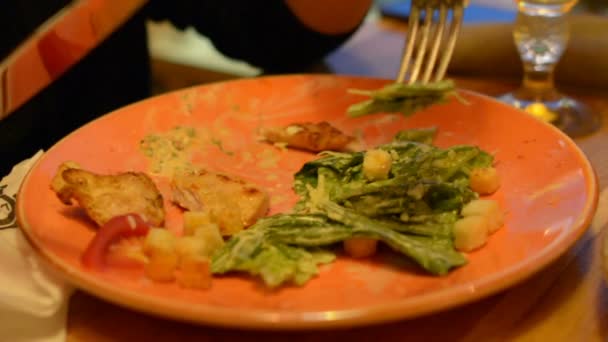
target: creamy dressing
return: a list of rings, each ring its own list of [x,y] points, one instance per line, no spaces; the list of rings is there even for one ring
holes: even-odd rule
[[[256,166],[260,169],[272,169],[277,167],[279,162],[280,156],[274,151],[270,149],[264,149],[266,150],[262,151],[256,164]]]
[[[149,134],[140,141],[140,149],[145,156],[149,158],[150,162],[150,171],[154,174],[170,177],[177,173],[193,172],[199,169],[191,163],[191,151],[193,146],[200,144],[200,138],[195,129],[191,127],[178,126],[164,133]]]

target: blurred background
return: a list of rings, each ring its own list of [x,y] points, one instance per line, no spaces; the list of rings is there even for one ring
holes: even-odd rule
[[[218,80],[226,78],[258,76],[261,71],[257,68],[241,61],[227,58],[218,52],[206,37],[201,35],[191,28],[184,31],[178,31],[168,22],[148,22],[148,36],[151,55],[153,59],[153,73],[156,78],[154,84],[156,93],[182,86],[186,86],[196,84],[196,80],[203,76],[207,80]],[[465,24],[472,25],[487,21],[509,22],[515,17],[516,7],[514,0],[471,0],[469,9],[471,15]],[[406,11],[409,2],[405,0],[376,0],[368,15],[367,21],[377,20],[383,15],[393,15],[397,17],[401,14],[407,15]],[[608,0],[580,0],[574,13],[591,13],[602,15],[608,15]],[[205,70],[205,75],[196,75],[196,71],[191,74],[192,79],[182,79],[183,84],[174,84],[175,80],[169,77],[163,77],[166,73],[183,71],[181,67]],[[387,75],[377,75],[382,77]]]

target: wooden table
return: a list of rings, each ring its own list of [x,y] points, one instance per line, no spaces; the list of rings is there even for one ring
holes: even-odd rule
[[[603,279],[600,255],[601,226],[593,225],[574,247],[550,266],[517,286],[475,303],[437,314],[407,321],[346,330],[311,332],[274,332],[242,331],[190,325],[152,317],[115,306],[80,292],[76,292],[70,302],[68,324],[68,341],[248,341],[252,340],[273,341],[335,341],[339,340],[358,341],[378,340],[383,341],[503,341],[604,341],[608,336],[608,292]],[[224,79],[231,76],[191,69],[156,60],[153,64],[157,90],[162,91],[189,85]],[[603,152],[608,144],[608,125],[604,124],[598,133],[576,140],[596,168],[602,190],[608,182],[608,153]],[[473,78],[455,77],[458,86],[494,96],[509,91],[518,85],[518,79]],[[565,86],[563,90],[583,100],[601,113],[604,122],[608,122],[608,90],[572,88]],[[400,55],[399,47],[395,47],[395,59]],[[178,75],[189,75],[185,79]]]

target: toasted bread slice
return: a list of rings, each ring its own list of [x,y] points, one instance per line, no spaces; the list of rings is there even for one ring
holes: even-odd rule
[[[222,235],[232,235],[251,225],[267,213],[269,206],[269,198],[265,191],[256,186],[237,177],[203,170],[196,173],[183,175],[174,177],[172,184],[174,202],[183,208],[192,211],[203,211],[208,212],[215,222],[219,225]]]
[[[325,151],[352,151],[358,149],[358,143],[355,138],[342,132],[327,122],[323,121],[318,123],[297,123],[282,127],[270,127],[261,129],[260,134],[268,141],[274,143],[283,143],[290,147],[316,152]]]
[[[111,175],[101,175],[77,168],[75,164],[64,163],[59,168],[57,173],[52,181],[51,186],[61,201],[66,204],[72,204],[73,200],[83,207],[89,217],[100,226],[114,217],[131,213],[140,214],[150,224],[156,226],[163,226],[165,214],[164,210],[163,197],[151,179],[146,174],[137,172],[128,172]]]

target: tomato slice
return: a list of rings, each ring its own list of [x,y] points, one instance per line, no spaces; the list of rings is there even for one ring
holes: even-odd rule
[[[105,256],[110,246],[122,238],[126,238],[147,235],[150,227],[142,218],[139,214],[127,214],[112,218],[101,227],[96,234],[87,247],[81,258],[82,266],[93,269],[101,269],[105,264]]]

